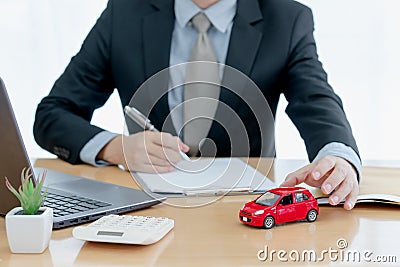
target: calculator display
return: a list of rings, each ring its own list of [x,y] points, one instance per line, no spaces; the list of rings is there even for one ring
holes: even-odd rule
[[[97,235],[112,236],[116,236],[120,237],[123,236],[123,232],[119,232],[103,231],[99,231],[98,230]]]

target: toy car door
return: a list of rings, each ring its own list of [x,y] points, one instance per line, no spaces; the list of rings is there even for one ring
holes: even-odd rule
[[[293,204],[293,195],[291,194],[287,194],[289,195],[284,196],[281,200],[277,206],[276,210],[277,210],[276,214],[277,218],[276,219],[277,223],[281,223],[288,222],[295,220],[296,220],[296,212],[295,207]]]
[[[308,206],[306,202],[308,199],[308,197],[302,192],[297,192],[293,195],[295,195],[294,199],[295,203],[294,204],[296,212],[296,219],[294,220],[302,220],[306,218],[308,210]]]

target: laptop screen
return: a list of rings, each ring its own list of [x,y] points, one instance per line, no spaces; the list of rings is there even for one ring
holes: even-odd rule
[[[20,177],[22,169],[26,167],[31,167],[16,120],[12,108],[12,107],[4,84],[0,77],[0,214],[5,215],[8,211],[17,206],[19,206],[19,200],[5,187],[5,177],[7,177],[12,185],[17,189],[21,183]]]

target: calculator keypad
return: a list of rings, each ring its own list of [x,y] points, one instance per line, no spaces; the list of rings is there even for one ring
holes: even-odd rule
[[[78,239],[91,241],[116,243],[135,244],[146,245],[154,243],[158,241],[168,233],[174,226],[174,220],[163,217],[140,216],[120,215],[107,215],[93,222],[87,226],[79,226],[74,229],[73,232],[74,237]]]
[[[157,218],[155,217],[145,216],[113,215],[105,216],[90,224],[88,227],[94,227],[112,229],[118,230],[129,229],[134,229],[140,231],[153,231],[158,229],[162,227],[169,222],[169,218],[161,217]]]

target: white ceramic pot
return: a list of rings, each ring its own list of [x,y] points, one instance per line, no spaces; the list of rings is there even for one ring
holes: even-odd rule
[[[17,215],[18,211],[22,211],[22,207],[16,207],[7,213],[5,219],[7,236],[10,249],[12,253],[41,253],[48,247],[52,232],[53,218],[53,211],[51,208],[43,207],[38,210],[43,212],[37,215]]]

